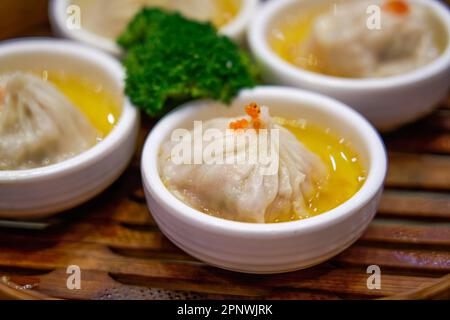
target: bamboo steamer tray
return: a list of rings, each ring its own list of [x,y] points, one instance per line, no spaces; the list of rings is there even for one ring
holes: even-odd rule
[[[47,220],[30,222],[0,221],[0,298],[18,299],[264,299],[450,299],[450,96],[442,103],[435,113],[420,121],[384,136],[389,152],[390,167],[379,211],[375,219],[358,242],[337,257],[310,269],[279,275],[248,275],[221,270],[202,263],[182,252],[161,234],[146,207],[139,172],[139,149],[133,162],[121,178],[108,190],[86,205]],[[20,36],[39,35],[50,35],[45,1],[0,1],[0,39],[6,39]],[[66,268],[71,265],[77,265],[81,268],[82,290],[68,290]],[[378,265],[381,269],[381,290],[367,289],[368,265]],[[144,118],[140,141],[141,146],[153,124],[151,120]]]

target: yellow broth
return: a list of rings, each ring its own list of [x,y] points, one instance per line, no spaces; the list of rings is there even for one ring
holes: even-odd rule
[[[268,37],[269,44],[274,52],[286,61],[300,68],[315,72],[324,73],[326,72],[320,67],[319,62],[314,53],[310,51],[306,43],[312,32],[313,25],[316,18],[328,8],[322,6],[320,7],[311,9],[301,14],[297,12],[295,13],[288,13],[286,17],[281,20],[276,22],[270,31]]]
[[[288,120],[280,118],[276,118],[277,122],[289,130],[309,150],[321,158],[327,169],[327,174],[325,178],[316,185],[314,193],[307,199],[306,198],[309,217],[315,216],[335,208],[348,200],[360,189],[364,182],[367,174],[361,159],[357,152],[353,149],[350,142],[336,135],[329,129],[322,128],[305,120]],[[290,216],[284,216],[270,217],[268,222],[286,222],[298,219],[294,214]]]
[[[121,107],[119,101],[101,85],[79,76],[71,75],[61,72],[47,72],[45,71],[41,73],[43,78],[51,82],[82,112],[93,126],[97,129],[98,133],[97,141],[100,141],[108,135],[117,123],[121,113]]]
[[[216,0],[217,4],[218,11],[214,17],[213,16],[212,22],[216,27],[220,28],[231,22],[237,15],[239,11],[241,2],[243,0]]]

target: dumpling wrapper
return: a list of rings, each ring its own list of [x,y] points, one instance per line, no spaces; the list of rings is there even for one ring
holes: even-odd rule
[[[276,221],[278,217],[290,217],[294,219],[309,218],[307,199],[315,193],[315,184],[326,176],[326,169],[320,158],[306,149],[294,135],[285,128],[275,123],[270,116],[266,107],[261,107],[263,129],[279,129],[278,149],[274,155],[277,165],[273,174],[262,174],[261,168],[272,166],[273,162],[265,164],[259,163],[253,163],[237,164],[236,158],[244,155],[248,158],[251,151],[248,140],[228,153],[224,146],[216,156],[220,157],[225,154],[232,159],[234,164],[175,164],[171,157],[171,153],[176,143],[168,140],[162,147],[159,159],[160,174],[168,189],[181,200],[195,208],[212,215],[235,221],[261,223]],[[229,129],[230,124],[237,118],[218,118],[203,122],[203,131],[213,128],[220,130],[224,136],[244,134],[242,130],[234,131]],[[219,142],[215,140],[208,143],[203,141],[202,152],[208,147],[209,143]],[[225,146],[224,141],[219,141],[221,145]],[[260,138],[258,133],[258,144]]]
[[[88,121],[82,113],[51,83],[31,74],[19,72],[5,75],[0,78],[0,134],[0,170],[14,170],[35,168],[57,163],[72,157],[90,148],[97,143],[97,131]]]
[[[370,16],[367,12],[368,6],[375,5],[382,9],[385,1],[373,0],[361,0],[342,3],[337,6],[337,10],[331,9],[317,18],[314,24],[311,37],[308,42],[309,50],[315,54],[319,64],[328,74],[346,77],[356,77],[361,78],[394,76],[414,70],[429,63],[438,57],[440,51],[433,38],[435,22],[432,14],[426,6],[405,2],[409,8],[408,12],[402,14],[394,13],[381,9],[381,29],[369,29],[366,24]]]

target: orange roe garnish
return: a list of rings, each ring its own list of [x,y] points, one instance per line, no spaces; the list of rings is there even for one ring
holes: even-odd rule
[[[245,107],[245,112],[253,119],[251,120],[259,119],[260,113],[261,112],[260,108],[255,102],[251,103]]]
[[[229,128],[233,130],[244,129],[248,128],[251,123],[252,127],[256,130],[259,130],[262,126],[262,124],[260,118],[261,109],[260,108],[255,102],[251,103],[245,107],[245,111],[250,118],[251,118],[251,122],[250,122],[246,119],[242,119],[234,121],[229,124]]]
[[[402,0],[389,0],[384,3],[382,8],[386,11],[395,14],[401,15],[408,14],[410,9],[409,5],[404,1]]]
[[[233,130],[245,129],[249,126],[249,122],[245,119],[240,119],[242,120],[237,120],[229,124],[229,128]]]
[[[255,103],[253,102],[246,106],[245,111],[251,118],[252,120],[252,124],[253,128],[257,131],[262,127],[261,119],[260,118],[261,110],[259,106]]]

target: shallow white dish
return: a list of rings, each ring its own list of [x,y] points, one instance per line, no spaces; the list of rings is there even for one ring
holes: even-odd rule
[[[0,218],[25,219],[33,219],[42,218],[61,211],[72,208],[94,197],[114,182],[125,169],[134,153],[139,125],[139,113],[130,103],[128,99],[124,98],[120,119],[109,135],[104,140],[85,152],[65,161],[50,166],[27,170],[5,171],[0,171]],[[91,80],[103,85],[109,91],[122,95],[124,83],[124,72],[120,64],[113,58],[106,54],[79,44],[67,41],[44,39],[25,39],[5,42],[0,45],[0,70],[35,70],[39,69],[60,70],[81,76],[85,75]]]
[[[370,124],[352,109],[335,100],[316,94],[296,89],[277,87],[260,87],[242,93],[230,108],[209,105],[204,101],[192,102],[180,107],[162,119],[151,132],[145,144],[142,157],[142,175],[148,205],[155,220],[164,234],[179,247],[196,258],[221,268],[250,273],[275,273],[291,271],[315,265],[339,253],[356,241],[366,228],[375,214],[383,186],[387,164],[384,146],[379,136]],[[225,220],[208,215],[194,209],[179,200],[164,186],[158,171],[158,157],[160,146],[176,128],[192,128],[194,120],[205,120],[222,116],[236,116],[242,114],[242,106],[253,101],[271,107],[272,115],[284,117],[288,119],[303,118],[332,129],[348,139],[364,160],[368,173],[367,180],[359,191],[349,200],[340,206],[321,215],[300,221],[272,224],[253,224]]]
[[[283,13],[293,8],[310,5],[312,0],[278,0],[276,1],[268,1],[261,9],[249,27],[248,38],[252,52],[258,62],[262,67],[264,79],[270,83],[288,85],[315,91],[335,98],[351,106],[361,113],[378,128],[382,130],[389,130],[414,120],[432,111],[435,106],[446,97],[450,84],[450,12],[444,5],[436,1],[422,0],[409,0],[414,3],[420,3],[429,7],[441,21],[447,33],[447,47],[440,57],[428,65],[408,73],[397,76],[377,79],[348,79],[328,76],[304,70],[290,64],[277,55],[270,47],[267,40],[268,30],[275,19],[283,18]],[[314,4],[332,2],[329,0],[314,0]]]
[[[49,15],[52,26],[54,32],[66,38],[82,42],[110,53],[116,56],[120,56],[122,52],[121,48],[112,40],[89,31],[82,28],[82,12],[81,15],[81,29],[77,30],[72,30],[67,27],[67,21],[68,17],[67,8],[71,5],[71,0],[51,0],[49,3]],[[255,15],[255,13],[259,6],[259,0],[243,0],[241,9],[235,19],[234,19],[228,24],[221,28],[220,32],[223,34],[228,36],[237,42],[243,41],[249,22]]]

